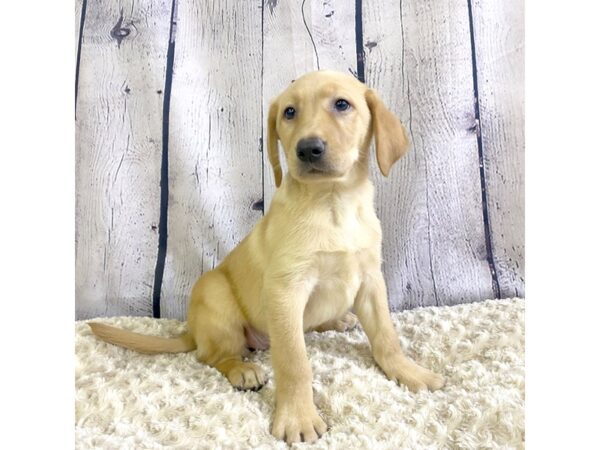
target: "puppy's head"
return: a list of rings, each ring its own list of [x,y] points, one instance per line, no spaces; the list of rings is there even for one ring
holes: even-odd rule
[[[408,141],[403,126],[381,101],[376,93],[350,75],[328,71],[319,71],[306,74],[294,82],[271,103],[268,118],[268,154],[274,171],[276,186],[280,185],[282,177],[277,141],[281,141],[291,176],[301,182],[312,183],[327,181],[342,181],[359,165],[366,167],[367,152],[371,138],[375,138],[377,162],[382,173],[387,176],[391,167],[408,149]]]

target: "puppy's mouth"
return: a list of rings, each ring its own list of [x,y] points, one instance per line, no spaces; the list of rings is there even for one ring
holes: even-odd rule
[[[303,175],[313,176],[326,177],[333,177],[337,176],[337,172],[328,167],[324,167],[323,165],[317,165],[311,164],[304,167],[302,171]]]
[[[322,166],[324,165],[317,165],[311,164],[302,168],[301,175],[306,177],[313,178],[324,178],[322,179],[337,178],[343,176],[343,173],[340,173],[340,171],[333,168],[327,167]]]

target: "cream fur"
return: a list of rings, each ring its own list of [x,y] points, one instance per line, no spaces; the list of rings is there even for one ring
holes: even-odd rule
[[[267,380],[261,366],[242,361],[247,352],[248,329],[269,336],[276,387],[276,406],[272,429],[273,435],[290,443],[301,441],[313,442],[328,428],[317,412],[313,399],[312,372],[305,348],[304,333],[312,329],[337,328],[339,321],[348,321],[348,313],[352,307],[370,341],[374,358],[388,378],[408,386],[410,390],[438,389],[444,385],[443,377],[419,366],[403,355],[389,315],[385,283],[381,270],[381,228],[373,207],[373,187],[368,177],[368,151],[371,140],[375,136],[377,158],[381,171],[387,176],[391,167],[407,150],[408,143],[403,127],[372,90],[349,75],[321,70],[307,74],[296,81],[272,102],[268,120],[268,150],[278,188],[268,212],[252,231],[224,260],[216,269],[201,276],[193,288],[188,316],[188,331],[195,345],[197,358],[221,371],[234,386],[244,389],[259,389]],[[173,347],[139,335],[127,337],[125,332],[105,328],[100,336],[109,342],[148,352],[160,352],[170,348],[187,349],[188,336],[182,336]],[[326,153],[318,163],[307,164],[296,157],[296,147],[300,139],[317,136],[327,143]],[[289,171],[283,178],[279,162],[278,140],[282,145]],[[347,111],[338,111],[334,105],[342,97],[352,105]],[[282,112],[291,107],[295,108],[296,116],[287,119]]]

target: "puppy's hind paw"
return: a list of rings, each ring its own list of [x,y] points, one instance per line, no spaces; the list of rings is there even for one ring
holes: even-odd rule
[[[356,315],[351,312],[347,312],[345,315],[340,318],[329,321],[321,325],[314,330],[321,332],[328,331],[332,330],[340,332],[344,332],[353,329],[358,323],[358,319]]]
[[[257,391],[261,389],[267,381],[267,376],[262,368],[252,363],[241,362],[230,369],[227,374],[227,377],[231,383],[236,389],[243,390],[250,390]]]
[[[382,367],[388,378],[395,381],[399,384],[403,384],[407,386],[410,391],[415,392],[422,390],[429,390],[434,391],[440,389],[445,385],[445,381],[444,377],[418,365],[410,360],[405,359],[394,364],[386,364]]]

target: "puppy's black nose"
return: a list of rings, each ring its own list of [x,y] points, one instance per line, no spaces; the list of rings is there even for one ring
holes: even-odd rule
[[[296,152],[299,159],[304,162],[315,162],[319,160],[325,152],[326,146],[325,142],[322,139],[314,137],[302,139],[298,142]]]

